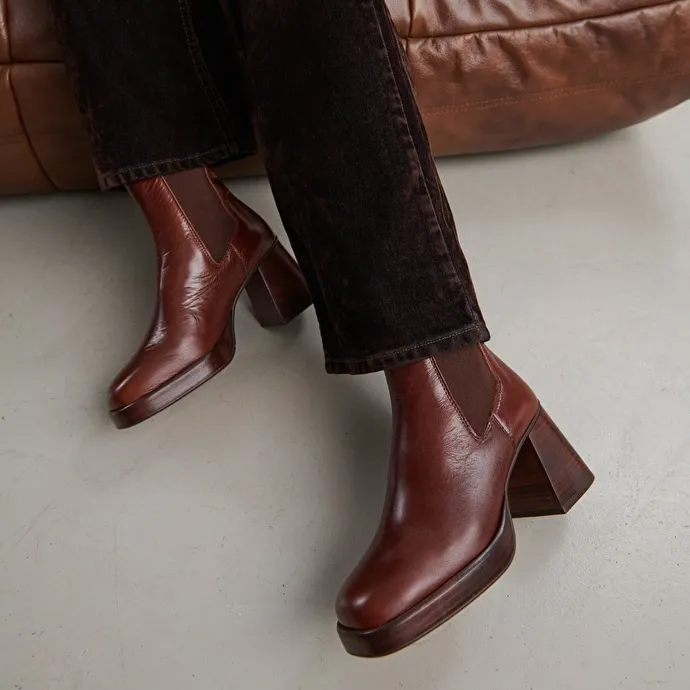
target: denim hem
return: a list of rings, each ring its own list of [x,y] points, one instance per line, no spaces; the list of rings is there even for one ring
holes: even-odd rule
[[[102,172],[97,170],[98,183],[103,191],[126,185],[139,180],[150,178],[205,166],[210,166],[242,159],[255,154],[257,150],[248,148],[243,149],[236,145],[224,144],[213,149],[183,157],[177,157],[159,161],[145,162],[129,167],[113,171]]]
[[[433,338],[412,346],[361,358],[326,358],[325,367],[328,374],[350,374],[355,375],[372,373],[393,368],[425,359],[471,345],[487,342],[490,338],[490,334],[485,324],[477,323],[447,335]]]

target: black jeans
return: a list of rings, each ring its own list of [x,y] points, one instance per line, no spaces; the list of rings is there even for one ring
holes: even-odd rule
[[[92,138],[96,166],[104,188],[143,178],[245,156],[255,150],[251,121],[255,118],[275,199],[294,251],[310,285],[320,325],[328,372],[365,374],[489,339],[416,103],[406,58],[383,0],[234,0],[223,9],[217,0],[56,0],[56,14],[66,47],[80,105]]]

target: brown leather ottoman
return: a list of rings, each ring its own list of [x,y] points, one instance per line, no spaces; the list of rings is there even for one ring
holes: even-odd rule
[[[555,3],[535,3],[530,0],[387,0],[408,54],[422,109],[436,155],[482,152],[563,142],[589,137],[642,121],[690,97],[690,0],[659,3],[651,0],[571,0]],[[6,0],[0,3],[0,194],[88,188],[97,186],[89,155],[49,17],[48,0]],[[223,174],[238,175],[260,172],[260,161],[248,160],[222,169]]]

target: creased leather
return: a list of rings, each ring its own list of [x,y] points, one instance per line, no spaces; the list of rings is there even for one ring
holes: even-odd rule
[[[486,549],[498,529],[508,476],[519,444],[538,412],[538,402],[533,392],[518,376],[484,347],[499,389],[491,421],[483,437],[479,439],[467,424],[448,391],[433,358],[387,371],[387,377],[393,409],[394,427],[388,486],[381,524],[369,549],[340,592],[337,603],[338,620],[347,628],[370,630],[384,625],[420,602],[458,573]]]
[[[148,334],[137,353],[113,382],[109,395],[109,408],[115,410],[126,407],[178,374],[210,352],[226,329],[235,302],[248,277],[276,242],[275,236],[257,215],[230,194],[216,178],[212,179],[228,211],[236,222],[236,230],[225,257],[219,263],[213,260],[174,197],[164,178],[158,177],[140,181],[131,185],[130,191],[141,207],[154,235],[159,261],[159,285],[156,309]]]

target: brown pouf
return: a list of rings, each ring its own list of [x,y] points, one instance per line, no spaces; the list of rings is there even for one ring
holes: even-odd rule
[[[408,53],[419,100],[436,155],[471,153],[544,145],[582,139],[638,123],[690,98],[690,0],[660,3],[647,0],[566,0],[556,3],[535,3],[531,0],[387,0]],[[48,0],[8,0],[0,5],[0,194],[96,187],[89,155],[49,17]],[[261,171],[260,160],[247,160],[220,170],[225,175],[242,175]]]

